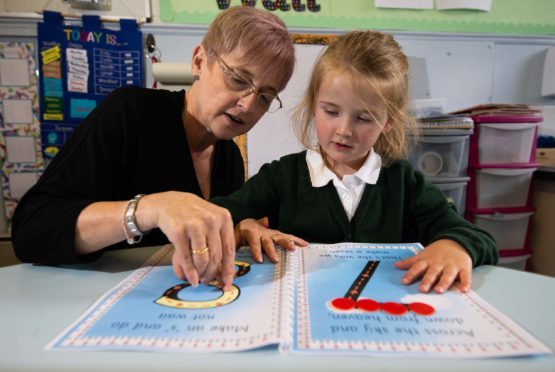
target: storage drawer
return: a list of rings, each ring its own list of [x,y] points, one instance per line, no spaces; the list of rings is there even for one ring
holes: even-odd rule
[[[428,179],[433,180],[448,178],[465,177],[467,172],[469,144],[469,135],[461,136],[421,136],[418,144],[409,159],[415,168],[423,173]]]
[[[530,220],[534,212],[527,212],[523,213],[504,213],[482,214],[469,214],[469,219],[477,226],[490,233],[496,241],[500,251],[521,249],[525,249],[529,232]]]

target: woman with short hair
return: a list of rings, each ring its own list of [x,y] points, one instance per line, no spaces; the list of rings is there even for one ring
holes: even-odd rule
[[[130,87],[115,90],[82,122],[33,187],[21,199],[14,215],[12,230],[14,250],[21,261],[48,264],[74,263],[96,259],[105,248],[120,248],[137,243],[144,245],[175,244],[173,263],[175,274],[195,286],[200,282],[210,282],[220,271],[226,288],[230,286],[234,273],[235,240],[232,221],[227,211],[208,202],[209,197],[226,195],[236,190],[243,184],[244,174],[243,160],[233,138],[249,131],[266,112],[280,109],[281,103],[278,93],[284,89],[292,74],[295,60],[293,45],[283,22],[270,12],[249,7],[233,7],[219,14],[209,28],[202,42],[194,50],[192,58],[194,81],[190,90],[177,92]]]

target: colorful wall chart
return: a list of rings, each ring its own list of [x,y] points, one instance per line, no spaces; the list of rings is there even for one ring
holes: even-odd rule
[[[48,160],[55,156],[65,141],[72,133],[76,125],[88,115],[107,94],[119,87],[129,85],[143,86],[143,77],[142,33],[137,30],[136,20],[120,19],[120,32],[101,27],[100,16],[83,16],[83,26],[67,26],[62,23],[62,14],[55,12],[44,12],[44,22],[38,24],[40,91],[40,111],[42,146],[44,157]]]

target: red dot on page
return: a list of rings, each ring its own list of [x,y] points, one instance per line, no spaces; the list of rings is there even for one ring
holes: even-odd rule
[[[383,303],[381,307],[383,311],[392,315],[404,315],[408,310],[406,306],[400,303],[392,302],[385,302],[387,303]]]
[[[435,308],[430,305],[424,303],[418,302],[414,302],[407,305],[409,306],[409,310],[419,315],[427,316],[435,313]]]
[[[356,304],[357,308],[363,311],[372,312],[374,312],[380,310],[380,303],[371,299],[368,299],[364,298],[366,299],[361,299],[356,302]]]
[[[337,298],[331,301],[331,306],[338,310],[350,310],[354,308],[356,304],[355,301],[349,298]]]

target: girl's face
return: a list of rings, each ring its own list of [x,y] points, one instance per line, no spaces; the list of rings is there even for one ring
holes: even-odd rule
[[[237,52],[219,56],[220,60],[212,56],[210,65],[207,60],[206,50],[201,46],[196,49],[193,58],[193,73],[199,76],[199,80],[193,86],[195,91],[194,98],[188,107],[188,111],[217,139],[224,139],[229,140],[250,130],[267,111],[257,103],[259,93],[267,93],[271,95],[277,95],[277,89],[282,83],[278,74],[269,75],[266,70],[266,66],[246,65],[240,59]],[[256,92],[252,92],[251,86],[256,88]]]
[[[348,80],[340,74],[325,76],[317,96],[315,104],[315,123],[316,133],[323,157],[330,169],[340,178],[346,175],[353,174],[361,167],[370,151],[382,133],[387,133],[391,128],[385,108],[371,91],[365,91],[355,92]]]

